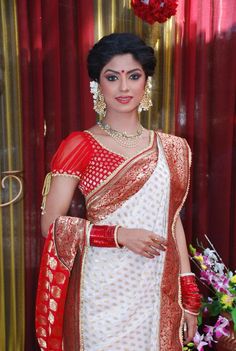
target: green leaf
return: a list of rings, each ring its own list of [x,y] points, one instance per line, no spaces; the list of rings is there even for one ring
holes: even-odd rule
[[[236,308],[234,308],[231,312],[232,319],[234,324],[234,329],[236,332]]]
[[[222,309],[222,307],[219,302],[220,301],[216,300],[214,301],[210,304],[206,305],[207,309],[208,309],[209,313],[211,316],[215,316],[219,315]]]
[[[189,347],[194,347],[194,343],[192,342],[191,342],[186,345]]]
[[[201,326],[203,322],[203,320],[202,313],[199,314],[197,320],[198,318],[198,326]]]
[[[190,253],[194,256],[196,252],[196,250],[190,243],[189,247]]]

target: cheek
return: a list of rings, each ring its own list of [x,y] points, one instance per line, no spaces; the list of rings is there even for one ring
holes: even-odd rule
[[[106,99],[106,96],[108,99],[111,95],[112,96],[114,90],[114,86],[111,84],[108,83],[110,82],[103,82],[103,84],[101,86],[101,91]]]
[[[135,90],[134,91],[137,98],[140,99],[143,97],[145,89],[145,85],[143,84],[138,85],[140,86],[135,87]]]

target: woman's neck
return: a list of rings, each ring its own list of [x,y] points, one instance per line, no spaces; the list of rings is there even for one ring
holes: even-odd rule
[[[108,124],[111,128],[121,132],[125,131],[130,134],[131,134],[136,132],[139,125],[139,120],[137,111],[132,111],[132,113],[115,113],[113,112],[112,114],[108,112],[103,120],[103,122]]]

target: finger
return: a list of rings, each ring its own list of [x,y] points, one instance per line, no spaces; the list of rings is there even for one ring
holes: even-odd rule
[[[166,239],[162,237],[157,235],[153,235],[151,238],[153,241],[161,245],[167,246],[167,241]]]
[[[162,244],[157,242],[157,241],[152,240],[152,241],[151,245],[159,250],[164,251],[166,251],[166,247]]]
[[[149,253],[149,254],[156,255],[154,256],[160,255],[160,252],[156,250],[156,249],[151,246],[148,246],[145,251]]]
[[[195,335],[197,330],[197,326],[195,325],[191,325],[193,324],[188,323],[187,328],[187,332],[185,338],[185,340],[186,344],[192,341]]]
[[[186,321],[185,323],[184,321],[183,328],[183,336],[184,340],[186,340],[188,336],[187,325]]]
[[[147,251],[143,251],[143,253],[141,255],[147,258],[152,259],[155,257],[156,256],[154,256],[148,252]]]

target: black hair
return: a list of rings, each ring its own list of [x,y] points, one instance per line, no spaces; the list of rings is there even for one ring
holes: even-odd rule
[[[116,55],[120,55],[129,53],[132,54],[134,59],[140,63],[145,73],[146,77],[153,75],[155,70],[156,60],[153,48],[147,45],[141,38],[134,34],[130,33],[113,33],[103,37],[93,46],[89,52],[87,59],[87,67],[89,76],[92,80],[99,81],[100,74],[104,66]]]

